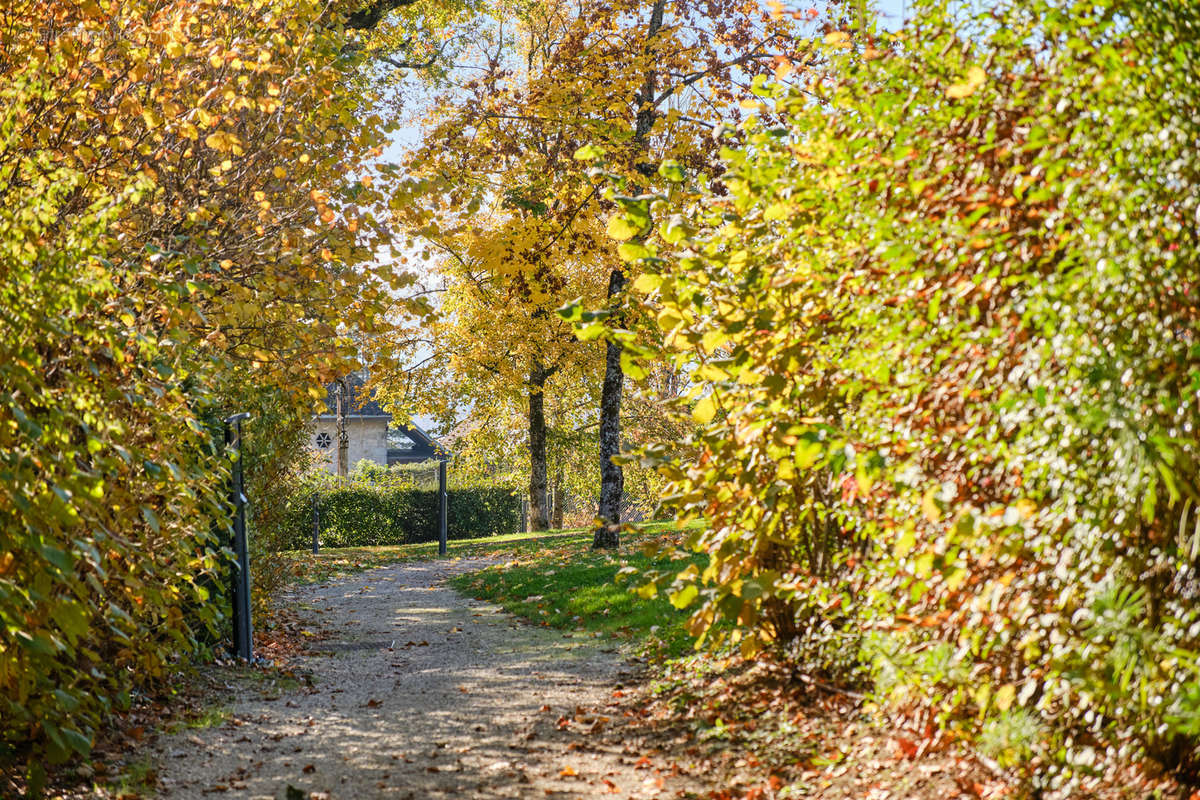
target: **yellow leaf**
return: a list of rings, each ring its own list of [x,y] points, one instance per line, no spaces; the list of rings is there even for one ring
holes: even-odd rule
[[[986,80],[986,74],[979,66],[974,66],[967,70],[966,80],[962,82],[953,84],[946,89],[946,95],[953,99],[961,99],[969,96],[975,92]]]
[[[287,174],[286,170],[280,166],[275,166],[272,171],[273,176],[278,179],[282,179],[286,178]]]
[[[844,31],[833,31],[824,36],[824,42],[829,45],[839,45],[848,42],[850,38],[849,34]]]
[[[634,290],[644,294],[648,294],[658,289],[663,284],[663,278],[659,275],[651,273],[642,273],[633,283]]]
[[[625,241],[631,239],[636,236],[642,231],[644,226],[639,226],[630,220],[623,214],[617,214],[609,219],[606,231],[609,236],[614,239],[620,241]]]
[[[938,486],[931,486],[925,493],[922,500],[921,508],[924,515],[928,521],[935,523],[941,518],[941,511],[936,502],[936,494],[938,490]]]
[[[711,353],[728,342],[729,338],[723,330],[717,329],[713,329],[704,333],[701,340],[701,347],[705,353]]]
[[[669,332],[684,322],[683,318],[675,311],[671,309],[665,309],[657,315],[657,322],[660,328],[664,332]]]
[[[708,424],[715,416],[718,409],[717,402],[714,394],[710,393],[699,400],[692,411],[692,416],[694,420],[701,424]]]
[[[1016,694],[1016,690],[1014,684],[1006,684],[997,690],[994,699],[994,705],[1000,712],[1007,711],[1012,705]]]
[[[781,202],[770,205],[763,213],[763,218],[769,221],[786,219],[789,215],[791,211],[791,206],[787,203]]]

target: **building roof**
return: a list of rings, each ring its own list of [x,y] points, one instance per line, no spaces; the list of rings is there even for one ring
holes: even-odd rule
[[[450,456],[450,450],[434,439],[413,421],[405,425],[395,425],[394,429],[406,435],[412,443],[412,447],[388,448],[388,463],[408,463]],[[346,417],[357,419],[384,419],[391,425],[392,415],[383,410],[372,393],[366,391],[364,378],[358,374],[352,373],[344,378],[349,395]],[[325,412],[317,416],[323,419],[335,419],[337,414],[337,385],[335,381],[326,386]]]
[[[347,417],[364,418],[378,418],[391,419],[391,415],[384,411],[375,398],[373,392],[367,393],[364,387],[365,380],[360,376],[352,373],[344,379],[349,393],[349,401],[347,409]],[[325,406],[327,410],[319,416],[326,417],[336,416],[337,410],[336,381],[326,386]]]

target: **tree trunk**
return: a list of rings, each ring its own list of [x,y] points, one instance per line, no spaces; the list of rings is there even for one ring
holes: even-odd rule
[[[601,478],[598,514],[600,523],[594,532],[593,549],[615,549],[619,544],[620,508],[623,492],[623,469],[611,459],[620,453],[620,415],[623,385],[623,374],[620,363],[621,347],[619,342],[608,340],[606,344],[605,370],[600,405],[600,421],[599,434]],[[624,284],[624,274],[619,270],[613,270],[610,276],[609,297],[619,294]]]
[[[616,549],[619,545],[620,507],[623,495],[623,471],[611,459],[620,453],[620,415],[622,399],[623,377],[620,362],[622,345],[609,339],[606,343],[605,372],[600,405],[600,440],[601,482],[598,515],[600,522],[594,533],[593,549]],[[646,74],[636,97],[638,110],[634,122],[634,141],[643,152],[648,156],[649,135],[657,118],[655,98],[658,81],[656,70],[650,69]],[[663,23],[666,0],[655,0],[649,20],[645,46],[648,52]],[[625,284],[625,273],[619,268],[611,272],[607,295],[610,302],[621,293]],[[646,175],[652,174],[652,166],[647,159],[639,168]]]
[[[528,404],[528,427],[530,458],[530,473],[529,496],[530,513],[529,530],[534,531],[543,531],[549,527],[548,491],[546,445],[546,430],[543,389],[546,380],[549,376],[548,371],[536,365],[531,371]]]
[[[335,392],[337,401],[336,412],[337,458],[336,470],[339,477],[345,479],[348,475],[348,449],[349,439],[347,427],[347,419],[349,400],[349,394],[347,385],[344,379],[338,377]]]

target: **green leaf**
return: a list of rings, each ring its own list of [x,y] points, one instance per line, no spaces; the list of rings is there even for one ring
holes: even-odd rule
[[[652,257],[654,253],[650,248],[643,244],[638,242],[624,242],[618,246],[618,255],[624,260],[630,262]]]
[[[593,322],[577,327],[575,331],[576,337],[581,341],[592,341],[600,338],[605,334],[606,328],[602,322]]]
[[[648,374],[645,368],[640,364],[632,353],[627,349],[623,349],[620,355],[620,365],[624,374],[636,381],[643,380]]]
[[[583,311],[583,301],[581,297],[578,297],[557,309],[556,314],[562,319],[568,322],[576,322],[580,321]]]
[[[574,154],[574,159],[584,161],[591,161],[598,160],[604,157],[606,153],[604,148],[594,144],[587,144],[577,149]]]
[[[658,174],[667,180],[676,183],[683,182],[686,178],[686,174],[682,166],[675,159],[667,159],[662,162],[658,169]]]

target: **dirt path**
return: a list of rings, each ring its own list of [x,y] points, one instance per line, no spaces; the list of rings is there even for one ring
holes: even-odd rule
[[[483,561],[409,563],[381,568],[336,583],[300,590],[291,597],[322,636],[296,667],[313,676],[313,684],[271,699],[245,689],[233,704],[231,720],[219,727],[162,737],[155,746],[162,797],[172,800],[225,797],[350,800],[361,798],[483,798],[680,797],[703,788],[696,777],[649,761],[615,737],[586,735],[619,722],[604,716],[628,667],[619,655],[596,644],[523,623],[491,606],[465,598],[443,584],[446,576],[482,567]]]

